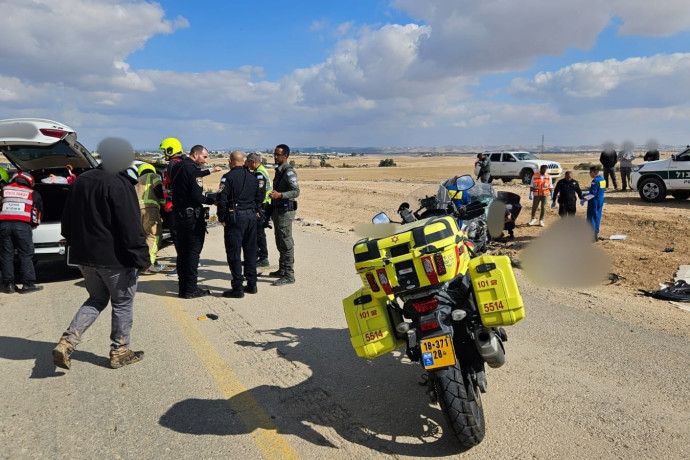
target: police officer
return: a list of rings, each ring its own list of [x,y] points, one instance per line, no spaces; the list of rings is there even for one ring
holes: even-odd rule
[[[175,216],[175,228],[177,232],[177,247],[178,297],[190,299],[210,295],[210,290],[199,288],[197,283],[199,258],[205,240],[206,224],[204,217],[203,206],[207,201],[203,191],[203,178],[204,174],[201,168],[208,160],[208,151],[203,145],[195,145],[190,151],[189,155],[180,161],[178,166],[173,169],[173,174],[171,178],[173,209]]]
[[[269,195],[272,190],[272,184],[268,172],[262,163],[260,153],[255,152],[248,155],[245,164],[249,170],[253,172],[259,182],[259,186],[264,192],[264,199],[261,208],[259,219],[257,223],[257,267],[265,267],[270,265],[268,258],[268,250],[265,229],[269,224],[271,211],[271,200]]]
[[[605,191],[607,186],[605,179],[599,175],[598,167],[592,166],[590,169],[590,177],[592,177],[592,181],[589,192],[585,197],[590,198],[587,203],[587,220],[592,226],[594,234],[594,241],[598,241],[598,236],[603,209]],[[580,204],[584,205],[584,199],[581,199]]]
[[[564,218],[570,216],[575,216],[576,212],[577,198],[582,199],[583,195],[577,180],[574,180],[572,171],[565,171],[565,177],[558,181],[554,190],[551,208],[555,207],[557,201],[559,204],[559,217]]]
[[[483,183],[491,183],[491,162],[488,156],[483,153],[479,153],[477,156],[478,160],[476,163],[475,169],[477,172],[477,178]]]
[[[295,217],[297,206],[296,199],[300,192],[296,173],[288,161],[290,149],[286,144],[279,144],[274,151],[274,161],[276,165],[273,188],[269,195],[273,204],[272,218],[274,226],[276,245],[280,254],[279,259],[279,270],[270,273],[269,275],[279,277],[279,279],[273,282],[274,287],[294,283],[294,241],[292,237],[292,222]]]
[[[222,177],[218,192],[217,216],[224,228],[224,239],[228,264],[232,275],[231,290],[223,292],[222,296],[232,298],[243,298],[245,292],[253,294],[257,293],[257,274],[256,270],[257,254],[257,221],[258,211],[265,197],[263,190],[254,174],[244,167],[245,159],[243,152],[234,150],[230,155],[229,163],[231,170]],[[242,274],[242,252],[244,256],[244,278]],[[243,285],[245,277],[247,281],[246,289]]]
[[[33,263],[34,247],[33,242],[32,229],[40,224],[43,212],[43,204],[40,194],[33,190],[34,182],[33,176],[27,172],[19,171],[12,176],[8,184],[2,187],[2,206],[0,210],[0,260],[2,264],[3,292],[10,294],[15,292],[26,293],[40,290],[44,287],[35,285],[36,278]],[[18,289],[15,284],[14,267],[14,254],[16,248],[19,261],[20,277],[23,282],[23,289]]]

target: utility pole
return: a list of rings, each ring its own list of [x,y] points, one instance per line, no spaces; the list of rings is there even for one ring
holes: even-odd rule
[[[544,153],[544,135],[542,134],[541,151],[542,156]]]

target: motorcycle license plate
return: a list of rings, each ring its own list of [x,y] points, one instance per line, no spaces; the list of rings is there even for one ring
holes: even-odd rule
[[[435,337],[421,340],[422,361],[424,369],[433,369],[441,367],[452,366],[456,364],[456,360],[451,337],[447,335]]]

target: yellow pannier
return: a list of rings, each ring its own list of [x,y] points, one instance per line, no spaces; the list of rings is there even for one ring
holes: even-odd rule
[[[342,301],[351,339],[352,345],[359,357],[368,358],[375,358],[391,351],[405,344],[404,340],[398,339],[395,334],[395,325],[403,320],[400,313],[389,307],[387,298],[373,297],[371,291],[366,288],[362,288]]]
[[[496,256],[482,255],[469,261],[469,269],[478,309],[483,323],[486,327],[506,326],[515,324],[525,316],[524,306],[510,261],[507,256]]]

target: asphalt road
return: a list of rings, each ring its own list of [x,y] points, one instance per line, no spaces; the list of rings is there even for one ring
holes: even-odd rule
[[[109,308],[88,332],[74,356],[71,371],[55,370],[50,352],[86,295],[80,278],[54,264],[39,264],[39,276],[46,281],[44,291],[25,296],[0,294],[0,389],[0,457],[10,459],[39,458],[245,458],[365,459],[414,457],[586,459],[597,458],[690,458],[690,345],[687,340],[525,294],[527,318],[509,329],[506,366],[488,370],[489,391],[482,396],[488,428],[483,444],[462,453],[447,429],[438,405],[430,405],[420,385],[421,366],[407,362],[400,350],[371,361],[358,358],[351,347],[340,300],[359,287],[349,244],[307,227],[295,226],[297,284],[276,288],[261,279],[258,294],[237,301],[219,297],[230,286],[220,227],[211,228],[202,256],[201,281],[216,295],[192,301],[176,298],[176,280],[160,275],[141,278],[136,299],[132,346],[146,351],[143,362],[117,370],[108,368]],[[208,312],[218,314],[218,321],[196,319]],[[271,261],[277,262],[276,251],[271,247]],[[173,255],[169,247],[161,255]]]

